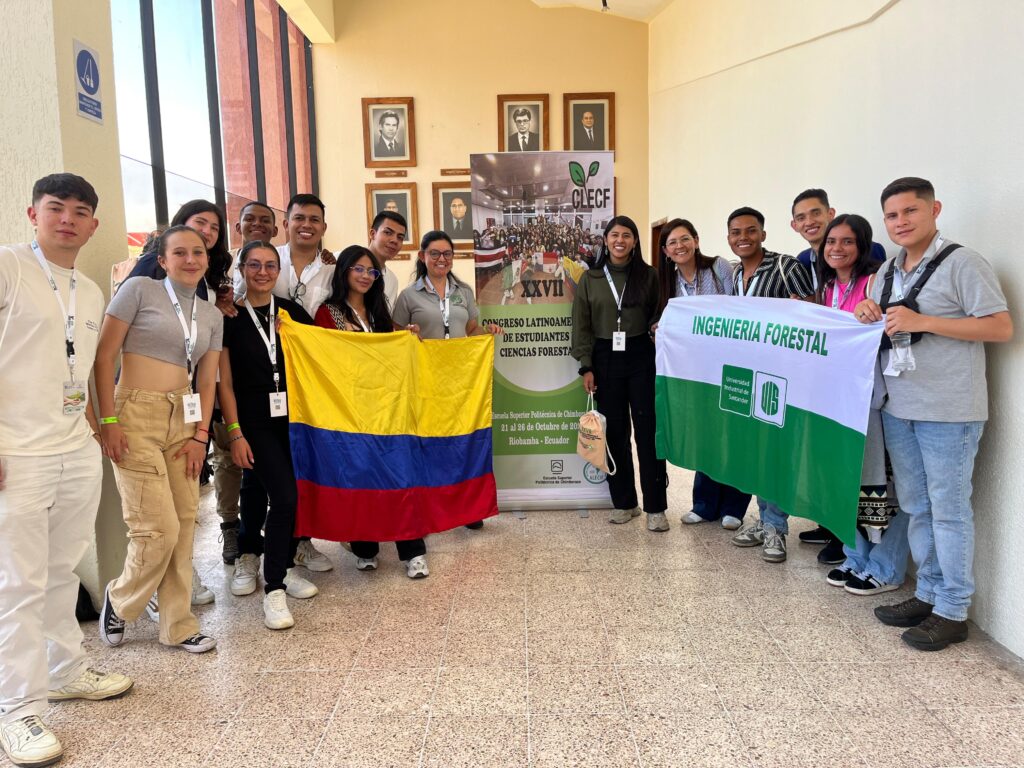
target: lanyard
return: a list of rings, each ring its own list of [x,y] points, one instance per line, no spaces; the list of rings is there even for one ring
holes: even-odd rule
[[[923,258],[909,278],[906,287],[904,283],[903,270],[897,265],[895,265],[893,277],[893,292],[897,301],[902,301],[905,296],[905,292],[910,290],[917,281],[927,264],[928,260]],[[935,250],[937,254],[941,249],[943,242],[942,238],[937,238],[935,245]]]
[[[289,265],[290,275],[289,286],[294,285],[294,290],[289,290],[288,293],[291,300],[303,306],[302,296],[304,296],[307,284],[313,280],[319,272],[322,266],[322,262],[321,258],[322,250],[318,248],[313,261],[308,264],[303,270],[302,275],[298,275],[291,260],[291,252],[289,248]]]
[[[359,314],[350,303],[346,301],[347,305],[351,311],[362,331],[368,333],[372,332],[372,329],[364,322]]]
[[[184,345],[186,357],[190,390],[193,370],[192,355],[198,334],[197,311],[199,296],[193,296],[193,301],[191,317],[191,326],[187,325],[183,315],[183,311],[171,284],[170,278],[166,277],[163,282],[164,286],[169,297],[184,334]]]
[[[32,241],[31,246],[34,254],[45,274],[50,286],[54,293],[64,320],[65,344],[65,350],[71,382],[75,382],[74,367],[76,362],[75,343],[76,280],[75,269],[71,270],[69,289],[69,303],[66,307],[48,263],[37,241]]]
[[[273,295],[271,295],[268,315],[269,337],[264,331],[257,314],[247,298],[245,298],[244,303],[255,326],[268,351],[276,391],[280,391],[279,386],[280,378],[277,365],[276,322],[275,324],[276,313]]]
[[[441,314],[444,330],[444,339],[450,339],[450,296],[452,289],[452,285],[450,280],[446,280],[445,296],[442,300],[433,287],[428,278],[426,283],[430,291],[438,295],[439,310]]]
[[[606,265],[603,270],[613,296],[616,302],[617,312],[617,329],[621,331],[621,317],[622,303],[625,291],[625,284],[624,286],[622,295],[619,294],[614,284],[609,270]]]
[[[840,299],[839,283],[838,278],[832,281],[833,292],[832,305],[832,309],[839,309],[848,299],[855,285],[856,280],[852,277],[844,290]]]

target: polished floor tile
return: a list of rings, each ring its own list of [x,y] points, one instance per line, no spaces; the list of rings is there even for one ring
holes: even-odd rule
[[[921,654],[902,643],[899,630],[878,624],[871,609],[911,591],[859,599],[827,585],[814,547],[792,543],[786,564],[763,564],[756,550],[740,550],[717,524],[682,526],[692,474],[672,468],[670,532],[647,533],[642,517],[622,526],[608,524],[606,512],[530,512],[525,520],[503,514],[475,532],[462,529],[429,538],[429,579],[409,581],[392,545],[384,545],[377,573],[356,572],[352,555],[335,543],[316,542],[336,566],[328,573],[304,574],[322,589],[313,600],[288,600],[297,626],[275,633],[263,627],[261,593],[239,598],[228,593],[231,569],[221,564],[213,495],[204,491],[194,560],[217,600],[195,610],[202,627],[220,640],[216,651],[198,656],[159,646],[155,625],[143,618],[129,628],[127,643],[113,650],[98,642],[95,622],[83,626],[94,666],[131,673],[137,685],[125,698],[109,702],[69,701],[50,705],[45,716],[67,746],[63,766],[82,768],[137,766],[273,768],[578,767],[869,768],[1023,765],[1024,677],[1021,661],[972,626],[970,640],[940,653]],[[794,534],[811,523],[794,520]]]

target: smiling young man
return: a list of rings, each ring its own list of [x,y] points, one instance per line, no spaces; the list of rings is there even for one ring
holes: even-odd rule
[[[79,582],[74,570],[91,542],[101,490],[102,464],[96,419],[87,395],[105,303],[98,285],[75,269],[76,257],[99,225],[94,213],[99,200],[91,184],[79,176],[63,173],[45,177],[34,184],[28,216],[36,232],[33,243],[0,246],[0,439],[0,745],[15,765],[47,765],[61,758],[63,747],[41,718],[53,700],[80,699],[98,700],[123,695],[133,682],[122,674],[100,672],[89,667],[75,613]]]
[[[763,214],[752,208],[745,207],[735,210],[728,218],[728,242],[733,253],[741,259],[734,273],[736,296],[804,299],[814,294],[810,278],[804,267],[791,256],[765,250],[763,244],[766,238]],[[773,503],[758,496],[760,520],[740,530],[731,540],[734,545],[742,547],[762,546],[762,560],[778,564],[787,560],[786,539],[789,515]]]
[[[405,218],[396,212],[385,210],[377,214],[373,220],[369,234],[368,247],[380,263],[383,274],[385,296],[389,309],[393,309],[397,300],[399,291],[398,281],[393,271],[387,269],[387,262],[399,254],[404,243],[408,227]]]
[[[886,334],[911,333],[910,358],[894,369],[891,350],[881,353],[889,398],[882,412],[885,435],[901,509],[909,515],[908,539],[917,570],[916,596],[896,605],[876,607],[875,614],[885,624],[908,628],[901,637],[913,648],[936,651],[967,639],[967,618],[973,592],[974,523],[971,499],[974,462],[988,412],[984,342],[1005,342],[1013,336],[1013,325],[999,281],[988,262],[976,252],[942,237],[936,223],[942,208],[929,181],[909,176],[892,181],[881,193],[885,229],[901,251],[881,268],[870,295],[855,308],[855,315],[866,324],[884,319]]]

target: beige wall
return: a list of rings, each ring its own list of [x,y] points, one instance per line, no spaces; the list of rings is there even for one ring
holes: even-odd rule
[[[1020,139],[1024,100],[1019,80],[1022,63],[1019,29],[1024,25],[1024,4],[1014,0],[969,4],[955,0],[823,1],[814,4],[785,0],[765,4],[752,0],[676,0],[650,26],[651,215],[691,217],[700,231],[704,252],[727,254],[725,218],[730,210],[745,203],[760,208],[767,215],[768,247],[792,253],[804,244],[789,228],[791,198],[805,187],[825,186],[837,210],[865,214],[876,230],[876,238],[893,251],[882,226],[878,197],[882,187],[896,176],[919,175],[932,179],[945,206],[939,223],[945,233],[987,255],[1001,278],[1019,332],[1013,343],[988,346],[991,411],[974,478],[977,527],[975,620],[998,641],[1024,656],[1024,562],[1019,551],[1020,498],[1024,497],[1024,475],[1019,471],[1024,417],[1018,393],[1024,373],[1024,329],[1019,311],[1024,292],[1016,232],[1024,189],[1024,144]]]
[[[4,72],[4,96],[0,101],[0,179],[0,242],[28,241],[33,236],[25,211],[30,202],[33,181],[50,173],[65,171],[82,175],[92,183],[98,192],[100,228],[79,256],[78,266],[107,293],[111,265],[127,256],[123,193],[121,182],[113,74],[111,27],[108,0],[91,0],[88,4],[72,0],[47,0],[43,2],[20,2],[17,13],[5,13],[0,35],[0,71]],[[97,546],[89,550],[79,569],[84,583],[96,597],[100,584],[120,570],[125,550],[124,525],[121,518],[119,497],[113,483],[109,462],[105,462],[104,494],[97,521]],[[72,40],[77,39],[99,54],[104,123],[100,125],[76,115],[76,90]]]
[[[373,170],[364,168],[360,98],[410,95],[414,98],[418,166],[409,169],[408,180],[417,183],[420,234],[433,227],[431,182],[444,180],[440,168],[469,167],[469,154],[497,150],[497,93],[549,93],[551,148],[562,149],[562,93],[567,92],[612,91],[616,93],[616,174],[618,178],[619,211],[633,217],[642,228],[647,220],[648,154],[647,123],[647,26],[641,23],[575,9],[541,10],[529,0],[395,0],[384,5],[374,0],[337,0],[334,10],[336,44],[313,46],[321,196],[328,207],[328,247],[336,248],[365,241],[367,235],[364,184],[375,181]],[[457,263],[458,274],[471,279],[469,260]],[[397,267],[401,277],[408,272],[408,264]]]

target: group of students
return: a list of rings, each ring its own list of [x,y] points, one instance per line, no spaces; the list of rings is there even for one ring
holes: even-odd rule
[[[902,585],[910,552],[918,569],[915,597],[874,611],[884,624],[906,628],[902,639],[918,650],[939,650],[967,638],[966,620],[974,589],[972,574],[974,531],[971,500],[974,459],[988,413],[984,342],[1008,341],[1014,332],[1005,297],[991,265],[975,251],[941,236],[936,223],[942,207],[930,181],[908,176],[889,183],[880,194],[886,232],[900,251],[888,260],[864,216],[836,213],[823,189],[807,189],[793,200],[791,226],[810,246],[796,258],[765,249],[765,216],[751,207],[738,208],[727,217],[727,241],[738,263],[702,254],[697,229],[686,219],[674,219],[662,225],[658,268],[644,263],[639,232],[633,220],[619,215],[607,223],[602,250],[579,282],[573,305],[572,356],[579,361],[583,386],[607,420],[606,440],[617,473],[607,478],[613,505],[609,522],[623,525],[641,514],[635,486],[631,432],[634,436],[647,529],[654,532],[668,531],[666,466],[655,450],[655,341],[659,318],[668,300],[710,295],[805,300],[854,315],[862,323],[885,322],[866,434],[855,546],[845,546],[823,527],[800,534],[803,541],[824,544],[818,561],[837,566],[827,573],[827,582],[856,595],[881,594]],[[697,471],[693,489],[693,507],[680,518],[686,525],[718,520],[738,547],[759,547],[764,561],[779,564],[787,559],[788,514],[771,500],[757,497],[758,519],[742,525],[751,496]]]
[[[92,537],[102,478],[101,454],[111,458],[129,533],[123,572],[105,588],[99,631],[107,645],[121,645],[127,625],[146,612],[159,623],[159,642],[199,654],[217,645],[201,631],[191,605],[214,599],[194,574],[192,548],[202,466],[213,438],[224,561],[234,563],[231,593],[248,595],[257,589],[262,558],[265,626],[277,630],[294,625],[286,597],[311,598],[318,589],[294,569],[328,570],[332,563],[310,543],[294,538],[297,495],[287,427],[287,384],[275,317],[284,309],[295,321],[348,332],[412,332],[427,340],[502,332],[497,324],[482,325],[471,288],[452,274],[454,247],[446,233],[433,230],[421,240],[414,282],[401,292],[386,262],[400,252],[407,228],[400,214],[384,211],[372,222],[368,246],[352,245],[334,256],[320,246],[327,225],[323,203],[312,194],[293,197],[285,214],[286,246],[270,244],[278,229],[272,209],[255,202],[242,209],[236,230],[245,242],[236,256],[226,250],[226,217],[208,201],[186,203],[105,308],[100,288],[74,268],[78,253],[96,230],[98,197],[85,178],[57,173],[36,182],[28,214],[35,231],[34,242],[0,247],[0,595],[0,745],[16,765],[42,765],[60,759],[61,742],[42,720],[48,700],[112,698],[132,688],[130,677],[90,667],[75,614],[78,584],[74,571]],[[822,190],[808,190],[794,201],[792,225],[811,245],[802,260],[765,250],[764,216],[748,207],[728,216],[728,242],[740,264],[702,255],[695,226],[679,218],[662,227],[658,270],[644,262],[636,223],[621,215],[609,221],[597,257],[579,281],[573,305],[572,355],[580,361],[583,384],[608,419],[607,442],[619,471],[608,479],[614,509],[609,520],[620,525],[640,515],[630,442],[635,431],[643,505],[650,531],[668,531],[666,466],[654,449],[655,340],[658,317],[671,298],[713,294],[813,300],[869,323],[883,320],[893,348],[882,351],[865,454],[860,538],[828,575],[829,582],[861,595],[893,588],[902,580],[909,546],[919,573],[914,599],[875,609],[880,621],[908,628],[904,637],[912,646],[933,651],[966,638],[973,549],[971,474],[987,410],[983,341],[1009,340],[1013,329],[998,279],[980,254],[945,240],[936,229],[941,205],[924,179],[903,178],[885,187],[881,200],[887,232],[901,251],[879,269],[868,221],[855,215],[836,216]],[[687,523],[720,520],[738,546],[758,546],[768,562],[785,561],[788,515],[769,500],[758,498],[759,520],[741,529],[750,496],[698,473]],[[411,579],[428,575],[423,539],[396,543]],[[378,543],[350,542],[360,571],[377,568]],[[887,491],[886,447],[900,510]],[[91,373],[98,410],[87,401]]]

